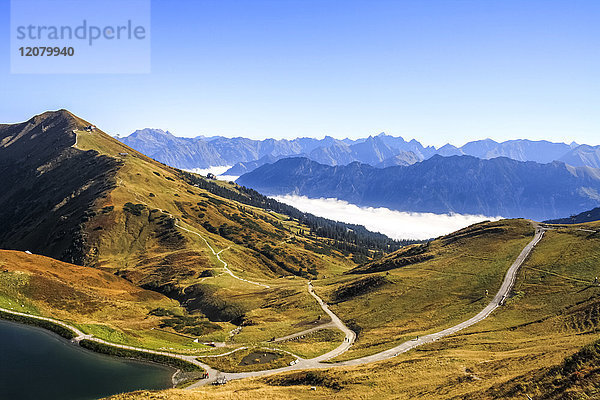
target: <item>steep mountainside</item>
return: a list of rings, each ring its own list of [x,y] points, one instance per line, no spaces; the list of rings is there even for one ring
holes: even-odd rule
[[[333,197],[366,206],[380,206],[402,211],[445,213],[481,214],[490,216],[523,217],[543,220],[573,213],[583,209],[600,205],[600,171],[586,167],[574,168],[561,163],[541,164],[530,162],[520,162],[506,158],[483,160],[468,156],[447,157],[435,156],[427,160],[410,166],[379,169],[364,164],[354,163],[340,167],[330,167],[302,158],[283,159],[271,165],[266,165],[239,178],[239,183],[270,195],[287,194],[292,193],[315,198]]]
[[[227,138],[219,137],[207,138],[203,137],[189,138],[175,137],[171,133],[158,129],[142,129],[120,140],[125,144],[150,157],[173,167],[187,169],[234,165],[240,163],[256,161],[264,157],[277,157],[308,153],[320,146],[329,146],[338,141],[330,137],[319,140],[311,138],[300,138],[292,140],[284,140],[266,139],[261,141],[242,138]]]
[[[561,157],[559,160],[571,165],[576,166],[589,166],[595,168],[600,168],[600,146],[581,145],[574,148],[569,152]]]
[[[420,161],[418,157],[411,151],[406,151],[408,152],[403,152],[390,158],[386,159],[378,164],[374,165],[378,168],[385,168],[393,166],[406,166],[414,164]]]
[[[265,139],[261,141],[242,138],[225,138],[221,137],[209,138],[200,137],[194,138],[180,138],[159,129],[142,129],[120,140],[127,145],[157,160],[174,167],[188,169],[227,165],[234,166],[224,174],[238,176],[265,164],[290,156],[304,156],[327,165],[345,165],[355,161],[375,165],[399,155],[405,160],[411,160],[411,164],[433,154],[433,147],[425,148],[416,141],[406,142],[401,138],[395,138],[384,134],[355,141],[347,139],[343,141],[328,137],[323,139],[301,138],[290,140]],[[414,155],[415,161],[410,157],[406,157],[407,151]]]
[[[398,154],[398,149],[389,146],[379,137],[372,137],[372,136],[363,142],[352,145],[351,149],[354,156],[354,161],[359,161],[367,164],[374,165],[379,163]]]
[[[319,147],[311,152],[308,157],[309,158],[326,165],[345,165],[355,160],[352,151],[352,150],[348,144],[339,141],[327,147]]]
[[[239,162],[232,167],[227,170],[223,175],[230,176],[240,176],[244,174],[254,170],[257,168],[266,164],[270,164],[275,162],[282,158],[284,158],[287,156],[276,156],[266,155],[257,160],[253,161]]]
[[[73,147],[76,141],[75,129],[82,129],[90,124],[73,116],[65,110],[55,112],[47,112],[20,124],[0,126],[0,223],[0,243],[3,248],[28,250],[72,262],[81,263],[86,255],[87,235],[82,225],[89,216],[96,201],[104,196],[115,184],[115,173],[120,164],[118,160],[104,156],[93,150],[85,151]]]
[[[436,154],[436,149],[432,146],[426,146],[422,145],[418,140],[413,139],[407,142],[401,137],[396,137],[382,133],[377,136],[384,143],[391,148],[406,152],[412,152],[421,160],[427,159]]]
[[[202,168],[214,165],[223,165],[221,157],[210,148],[205,140],[201,139],[184,138],[176,137],[169,132],[158,129],[145,129],[136,131],[121,141],[131,147],[152,158],[169,165],[184,168],[193,168],[198,167]],[[204,160],[200,165],[196,160]]]
[[[388,159],[388,163],[401,162],[404,166],[419,161],[423,158],[418,156],[413,152],[409,150],[401,150],[401,148],[415,148],[419,155],[423,149],[416,146],[410,146],[401,139],[402,143],[388,139],[396,139],[382,134],[375,137],[371,136],[361,142],[350,144],[345,143],[341,141],[337,141],[331,145],[319,147],[311,152],[307,157],[322,164],[333,166],[340,165],[346,165],[352,162],[359,162],[371,165],[379,165]],[[394,145],[400,145],[398,148]]]
[[[506,157],[520,161],[534,161],[540,163],[549,163],[553,161],[558,160],[564,155],[571,150],[571,146],[564,143],[554,143],[547,141],[515,140],[511,140],[500,143],[494,141],[490,139],[469,142],[460,148],[460,153],[484,159],[489,159],[497,157]]]

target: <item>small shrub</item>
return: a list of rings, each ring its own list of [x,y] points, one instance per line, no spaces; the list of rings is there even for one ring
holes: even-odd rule
[[[124,211],[125,211],[137,216],[141,216],[142,212],[146,207],[144,204],[134,204],[130,202],[126,202],[123,207]]]

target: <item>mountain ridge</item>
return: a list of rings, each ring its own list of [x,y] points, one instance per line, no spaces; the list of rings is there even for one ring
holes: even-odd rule
[[[0,126],[0,184],[4,189],[0,195],[0,240],[5,248],[26,249],[73,263],[82,263],[85,257],[87,236],[83,231],[82,224],[97,198],[115,186],[114,177],[119,161],[100,155],[94,151],[83,151],[74,147],[76,140],[75,129],[84,129],[91,124],[64,110],[45,112],[19,124]],[[20,229],[6,229],[17,224]],[[55,182],[63,182],[59,187]]]
[[[297,194],[313,198],[332,197],[363,206],[374,206],[409,212],[455,213],[510,217],[523,217],[541,220],[562,216],[582,209],[591,208],[600,204],[600,170],[587,167],[573,167],[560,162],[541,164],[530,161],[522,162],[503,157],[485,160],[470,156],[458,156],[444,157],[436,155],[429,159],[409,166],[396,166],[380,169],[356,162],[343,166],[329,167],[304,158],[288,158],[259,168],[240,177],[237,182],[269,195]]]

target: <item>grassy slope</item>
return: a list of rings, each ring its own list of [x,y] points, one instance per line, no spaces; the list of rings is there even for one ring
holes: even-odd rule
[[[296,332],[299,326],[316,319],[321,311],[306,289],[306,280],[297,276],[330,275],[343,272],[354,266],[351,256],[332,249],[310,234],[309,228],[284,216],[227,200],[190,185],[179,177],[179,172],[136,152],[99,130],[88,132],[84,129],[90,123],[62,110],[37,116],[31,120],[37,136],[51,142],[54,153],[71,155],[67,172],[73,171],[71,185],[50,202],[36,195],[30,211],[37,211],[41,203],[62,204],[66,214],[44,213],[58,227],[53,231],[38,223],[35,214],[22,215],[21,220],[35,221],[32,226],[14,223],[15,236],[24,236],[18,229],[51,239],[66,233],[64,241],[77,243],[77,262],[124,278],[135,286],[149,288],[191,305],[185,311],[177,302],[149,304],[128,314],[116,306],[101,309],[104,315],[84,312],[89,305],[81,289],[70,301],[62,292],[65,288],[44,292],[45,304],[34,300],[43,290],[42,277],[33,277],[33,289],[28,280],[21,282],[23,276],[3,277],[18,285],[23,284],[22,291],[5,294],[5,300],[33,312],[54,316],[76,322],[85,331],[107,340],[145,347],[202,352],[202,345],[189,345],[191,339],[198,338],[202,341],[228,341],[233,348],[241,343],[251,344]],[[97,189],[93,186],[94,178],[76,179],[85,167],[94,171],[95,160],[103,160],[111,166],[106,184]],[[223,250],[222,257],[237,276],[254,281],[268,282],[268,289],[235,279],[228,274],[201,237],[176,227],[175,223],[203,236],[216,251]],[[27,148],[40,141],[20,141],[23,152],[40,152],[39,148]],[[230,320],[243,321],[245,327],[232,338],[229,332],[236,327]],[[72,221],[77,230],[76,236],[60,222]],[[55,193],[56,178],[42,192]],[[42,248],[25,247],[38,252],[45,251],[41,242],[31,239]],[[24,129],[22,124],[7,127],[16,131]],[[80,193],[90,194],[83,205]],[[153,309],[160,309],[159,315],[148,315]],[[85,160],[85,165],[76,164],[80,158]],[[219,183],[235,189],[236,185]],[[70,147],[76,138],[75,148]]]
[[[239,334],[232,338],[233,343],[255,343],[296,332],[295,325],[314,320],[322,312],[306,291],[306,281],[291,273],[305,273],[313,267],[320,274],[330,275],[343,272],[355,265],[347,257],[334,250],[319,254],[306,249],[320,245],[316,238],[298,235],[299,229],[309,230],[276,214],[223,199],[188,184],[178,178],[177,172],[138,153],[99,131],[91,132],[77,131],[77,147],[84,150],[92,149],[120,160],[122,164],[116,176],[116,188],[104,198],[98,200],[96,214],[87,223],[89,242],[94,244],[88,256],[88,264],[122,276],[136,284],[156,288],[175,287],[180,290],[199,283],[210,286],[211,298],[244,310],[245,326]],[[237,276],[254,281],[267,283],[272,287],[268,289],[236,280],[227,274],[201,237],[174,227],[164,228],[175,219],[184,227],[203,236],[216,251],[224,250],[221,256]],[[228,331],[234,328],[231,324],[218,323],[222,329],[200,336],[201,340],[229,340]],[[206,229],[206,223],[215,228],[227,225],[231,231],[225,235],[215,234]],[[126,211],[123,206],[129,202],[141,205],[139,215]],[[212,276],[206,277],[206,271],[211,271]]]
[[[191,340],[153,330],[159,326],[160,318],[148,314],[150,310],[159,307],[169,309],[182,315],[184,311],[177,302],[155,292],[142,289],[121,278],[99,270],[65,263],[43,256],[26,254],[18,251],[0,250],[0,307],[55,318],[73,323],[84,331],[115,342],[159,348],[165,346],[172,346],[174,341],[183,348],[206,348],[200,344],[194,344]]]
[[[340,331],[336,329],[323,329],[302,336],[304,337],[279,343],[269,343],[269,347],[276,348],[291,352],[303,358],[312,358],[335,349],[344,339],[344,334]]]
[[[548,233],[536,248],[519,274],[514,294],[504,307],[497,310],[487,319],[453,336],[399,356],[393,360],[361,366],[318,371],[309,376],[292,373],[257,379],[232,382],[222,388],[203,388],[194,393],[167,390],[163,395],[167,399],[258,398],[349,398],[448,399],[524,399],[526,393],[535,399],[581,399],[594,398],[600,379],[597,373],[598,358],[597,351],[576,355],[577,363],[564,361],[583,347],[598,340],[598,318],[600,307],[600,288],[589,284],[595,276],[600,275],[600,237],[576,230],[577,225]],[[142,392],[137,394],[121,395],[117,399],[143,399],[152,398],[150,394]],[[600,229],[600,223],[590,223],[585,228]],[[317,385],[317,391],[308,390],[311,385]]]
[[[0,227],[0,243],[2,248],[31,251],[68,262],[80,264],[84,261],[87,245],[86,236],[82,229],[82,224],[87,218],[97,199],[114,187],[114,175],[119,166],[118,161],[92,151],[84,152],[72,147],[76,139],[73,130],[86,124],[63,109],[56,112],[48,112],[38,115],[23,123],[0,126],[0,181]]]
[[[503,221],[481,224],[431,242],[425,254],[434,257],[428,260],[378,273],[352,274],[320,282],[316,290],[330,299],[331,309],[345,321],[353,321],[353,326],[358,326],[359,334],[357,342],[340,360],[350,359],[384,350],[411,338],[449,327],[478,313],[493,297],[499,288],[507,270],[525,245],[531,240],[533,233],[532,225],[526,220],[503,220]],[[367,292],[336,301],[336,290],[375,276],[379,278],[384,284]],[[383,260],[368,265],[391,264],[398,255],[392,254]]]
[[[476,313],[486,302],[485,289],[491,298],[509,265],[532,235],[532,229],[526,221],[502,221],[485,225],[483,232],[463,231],[431,243],[427,251],[434,258],[383,272],[340,275],[354,266],[344,255],[323,247],[321,254],[305,249],[321,245],[314,238],[299,236],[297,224],[267,212],[216,197],[177,179],[176,171],[155,162],[99,132],[78,132],[78,148],[92,149],[123,161],[115,178],[117,187],[99,199],[85,229],[92,249],[86,256],[88,264],[120,275],[139,285],[177,285],[181,289],[200,283],[211,287],[209,299],[244,308],[246,324],[233,343],[253,343],[298,331],[300,326],[317,318],[321,311],[306,292],[306,280],[290,276],[313,267],[328,279],[315,280],[316,291],[333,303],[334,311],[360,329],[359,341],[345,358],[359,356],[390,347],[408,337],[449,326]],[[453,398],[463,396],[495,396],[490,390],[500,390],[508,378],[518,381],[532,372],[560,364],[564,357],[595,339],[597,320],[596,287],[588,287],[592,277],[598,275],[598,238],[570,227],[546,235],[520,275],[514,297],[489,319],[457,335],[387,362],[302,376],[294,374],[259,381],[237,382],[207,395],[253,387],[266,396],[306,395],[306,387],[282,388],[278,385],[305,383],[322,386],[316,396],[334,392],[339,397],[396,396],[400,398]],[[120,313],[121,304],[107,305],[112,311],[86,310],[91,294],[60,277],[51,293],[36,281],[50,277],[23,278],[24,274],[6,273],[3,300],[17,303],[32,312],[77,319],[87,331],[110,340],[150,347],[171,346],[189,350],[189,338],[152,329],[149,321],[163,321],[165,317],[150,316],[143,306],[135,316]],[[270,290],[236,280],[226,274],[201,238],[168,224],[174,216],[187,228],[203,235],[216,250],[227,249],[221,254],[237,275],[271,284]],[[341,289],[357,287],[354,281],[377,276],[381,284],[363,294]],[[233,324],[218,322],[218,331],[199,336],[224,341]],[[215,228],[232,227],[223,234],[211,233],[205,222]],[[124,210],[127,202],[143,204],[136,212]],[[183,314],[176,302],[161,307]],[[215,276],[203,277],[204,270],[213,270]],[[405,256],[394,254],[386,262]],[[74,286],[82,295],[70,292]],[[59,308],[65,302],[69,309]]]

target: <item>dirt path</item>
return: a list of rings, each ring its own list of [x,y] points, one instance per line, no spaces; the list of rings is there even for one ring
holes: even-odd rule
[[[329,323],[322,324],[302,331],[272,340],[273,343],[281,342],[294,339],[314,332],[317,331],[330,328],[334,328],[336,327],[334,323],[332,322],[327,322]]]
[[[518,271],[535,246],[543,237],[545,229],[537,227],[534,237],[530,243],[528,243],[506,273],[505,277],[500,289],[497,293],[492,301],[481,311],[473,317],[459,324],[438,332],[420,337],[417,339],[405,342],[393,348],[373,355],[338,363],[335,365],[355,365],[384,360],[405,352],[424,344],[433,342],[471,326],[481,321],[486,318],[496,309],[503,304],[514,285]]]
[[[308,281],[308,291],[316,300],[320,306],[330,317],[334,325],[345,334],[344,342],[335,349],[311,360],[319,362],[334,358],[342,354],[348,350],[356,340],[356,333],[347,327],[339,318],[336,314],[330,311],[326,303],[324,303],[320,297],[316,295],[313,289],[312,282]]]
[[[253,285],[260,286],[266,288],[270,288],[270,286],[266,284],[261,283],[248,280],[237,276],[228,268],[228,263],[221,259],[220,254],[225,250],[229,249],[229,247],[225,249],[220,250],[220,251],[216,253],[214,249],[203,236],[198,233],[186,228],[182,226],[177,223],[174,223],[177,227],[185,231],[196,235],[202,239],[213,254],[223,265],[224,270],[232,277],[236,279]]]

